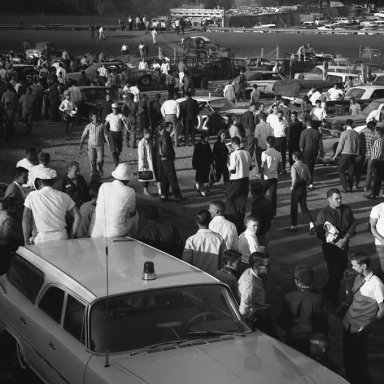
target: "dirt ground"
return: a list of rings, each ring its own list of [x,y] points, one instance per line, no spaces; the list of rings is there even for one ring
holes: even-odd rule
[[[303,217],[299,214],[300,230],[294,235],[283,230],[289,225],[290,190],[289,176],[283,176],[279,182],[277,219],[273,222],[270,253],[273,265],[268,280],[268,300],[274,312],[278,311],[284,294],[293,289],[292,275],[295,265],[302,263],[310,263],[316,270],[316,288],[320,288],[324,283],[326,278],[325,266],[321,251],[321,242],[314,237],[309,235]],[[10,183],[16,162],[23,157],[25,148],[35,144],[51,154],[51,165],[62,177],[65,173],[66,163],[74,159],[80,161],[81,173],[89,181],[90,168],[85,150],[81,156],[78,152],[80,136],[85,125],[75,126],[75,132],[73,141],[65,141],[63,123],[49,123],[44,121],[35,123],[32,136],[24,137],[21,125],[17,125],[15,138],[10,142],[0,142],[0,182]],[[134,175],[130,183],[136,190],[139,212],[148,204],[154,204],[160,207],[162,219],[175,225],[185,239],[196,231],[194,217],[198,210],[207,207],[211,199],[225,199],[223,185],[215,185],[207,199],[198,195],[194,188],[194,172],[191,166],[192,147],[178,147],[176,151],[177,159],[175,163],[182,193],[186,200],[181,203],[171,202],[161,203],[158,197],[147,197],[143,195],[141,186]],[[351,242],[351,252],[362,249],[373,254],[374,252],[372,236],[367,232],[367,224],[370,210],[373,204],[364,199],[362,190],[343,196],[343,202],[351,206],[357,220],[357,231]],[[77,31],[69,35],[63,32],[42,36],[51,32],[27,33],[30,41],[52,40],[61,48],[65,42],[68,50],[80,53],[105,46],[109,49],[120,47],[125,36],[116,36],[103,42],[92,41],[86,36],[79,36]],[[317,166],[315,173],[315,190],[309,193],[308,204],[313,214],[326,205],[325,193],[328,188],[340,185],[336,168],[332,166]],[[384,334],[382,322],[375,327],[370,340],[369,359],[374,384],[382,384],[384,371]],[[341,323],[330,314],[331,328],[331,357],[342,367]],[[25,36],[25,32],[12,31],[12,36],[2,34],[0,40],[0,51],[6,49],[12,41],[14,49]],[[137,170],[137,152],[124,147],[121,160],[130,162],[133,174]],[[113,168],[112,160],[108,147],[106,150],[105,181],[109,180],[109,176]],[[239,42],[244,38],[244,34],[237,34]],[[17,383],[11,377],[8,383]],[[152,193],[156,191],[155,187],[151,186]],[[131,39],[137,42],[137,35]]]

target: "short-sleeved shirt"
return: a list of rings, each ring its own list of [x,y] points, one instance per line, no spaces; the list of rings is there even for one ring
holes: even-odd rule
[[[249,170],[252,165],[251,157],[248,151],[241,149],[237,149],[231,153],[230,158],[229,171],[235,171],[235,173],[231,172],[230,176],[230,180],[235,180],[245,178],[249,178]]]
[[[24,206],[32,211],[35,224],[38,232],[49,232],[65,230],[66,227],[65,214],[75,206],[75,202],[65,193],[54,189],[51,187],[46,186],[41,189],[36,191],[32,191],[25,199]]]
[[[263,249],[261,249],[256,235],[248,230],[245,230],[244,232],[240,234],[238,244],[238,250],[241,254],[241,262],[247,264],[248,264],[249,260],[249,257],[252,253],[261,251]]]
[[[108,115],[107,115],[105,119],[105,121],[109,123],[109,130],[113,132],[120,132],[122,131],[124,126],[123,119],[124,118],[122,114],[119,114],[115,115],[112,113]]]
[[[273,179],[273,178],[277,179],[278,177],[278,164],[282,162],[282,157],[280,152],[273,148],[269,148],[266,151],[262,152],[261,158],[262,162],[262,163],[266,162],[266,166],[264,166],[264,178],[267,179]]]
[[[384,237],[384,202],[373,207],[370,214],[370,218],[373,219],[377,219],[376,228],[377,231],[379,235]],[[382,245],[382,244],[379,240],[375,238],[375,245]]]

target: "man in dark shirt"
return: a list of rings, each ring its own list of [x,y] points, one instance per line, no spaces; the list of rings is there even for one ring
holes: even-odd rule
[[[243,113],[240,119],[240,124],[243,126],[247,140],[247,149],[250,154],[252,159],[255,149],[256,140],[254,136],[255,128],[255,118],[254,114],[255,110],[255,103],[251,102],[249,106],[249,110]]]
[[[291,115],[291,121],[287,129],[286,135],[287,139],[288,148],[289,154],[289,162],[291,166],[294,162],[292,158],[292,153],[295,151],[300,150],[300,139],[302,131],[304,131],[305,127],[303,123],[299,120],[298,121],[297,112],[292,110]]]
[[[105,122],[105,117],[111,113],[112,113],[112,106],[113,102],[111,99],[109,92],[107,92],[105,99],[101,107],[100,113],[101,121],[104,122]]]
[[[170,132],[173,126],[173,123],[167,123],[160,126],[159,129],[159,136],[157,142],[157,148],[156,152],[158,156],[158,161],[160,165],[161,185],[161,201],[165,201],[169,200],[168,196],[169,192],[169,187],[171,186],[173,194],[175,197],[176,201],[180,201],[182,198],[180,190],[178,183],[176,172],[174,164],[175,157],[175,153],[170,135]]]
[[[337,305],[339,292],[340,283],[348,263],[347,256],[350,239],[355,231],[355,220],[351,209],[347,206],[341,203],[341,191],[336,188],[332,188],[327,191],[328,206],[319,211],[316,221],[316,232],[319,239],[322,240],[322,248],[329,275],[328,280],[323,290],[325,296],[332,304]]]
[[[311,180],[308,188],[313,190],[313,179],[314,169],[319,152],[322,157],[324,152],[323,147],[322,136],[320,132],[315,128],[311,124],[310,120],[308,119],[303,123],[306,125],[306,129],[301,132],[299,144],[300,149],[303,153],[303,162],[308,166],[311,176]]]
[[[183,249],[183,244],[181,240],[180,235],[174,226],[165,223],[159,219],[159,212],[157,206],[150,205],[145,207],[144,213],[146,221],[140,230],[137,236],[138,240],[163,251],[180,259]]]
[[[126,99],[122,107],[122,116],[126,117],[127,127],[127,134],[126,141],[128,147],[136,148],[136,117],[138,108],[136,103],[133,100],[135,96],[131,93],[126,94]]]
[[[195,124],[196,124],[199,111],[199,106],[196,100],[192,98],[192,94],[188,91],[185,95],[186,99],[181,105],[181,115],[182,115],[185,132],[185,144],[190,146],[190,137],[191,139],[192,145],[195,145]]]
[[[153,130],[155,130],[161,123],[163,119],[161,111],[161,101],[160,103],[161,96],[158,92],[154,98],[149,104],[150,125],[151,125]],[[155,131],[152,133],[156,133]]]
[[[62,191],[69,195],[75,203],[78,208],[85,202],[89,200],[88,187],[84,178],[80,173],[80,167],[78,161],[73,161],[68,164],[67,169],[67,173],[63,179],[62,186]]]
[[[285,296],[281,310],[279,320],[280,326],[286,334],[286,343],[292,347],[308,355],[310,354],[309,342],[310,336],[312,332],[320,332],[327,333],[328,329],[328,323],[326,306],[322,297],[311,289],[314,278],[314,271],[309,265],[300,265],[295,268],[294,274],[294,278],[297,290],[289,293]]]

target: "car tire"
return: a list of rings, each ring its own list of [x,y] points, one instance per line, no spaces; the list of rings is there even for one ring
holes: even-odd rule
[[[140,78],[140,82],[139,80],[140,85],[147,87],[151,85],[151,78],[148,76],[142,76],[144,77]]]
[[[200,87],[203,89],[208,89],[209,84],[208,84],[212,79],[208,77],[204,77],[204,79],[203,77],[200,83]]]

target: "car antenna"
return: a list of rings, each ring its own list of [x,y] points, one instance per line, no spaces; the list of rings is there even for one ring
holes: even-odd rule
[[[105,194],[104,187],[103,189],[103,199],[104,207],[103,205],[104,213],[104,226],[105,244],[105,248],[106,270],[106,324],[106,346],[105,359],[105,363],[104,367],[106,368],[110,367],[109,354],[110,341],[109,318],[109,257],[108,240],[106,227]]]

